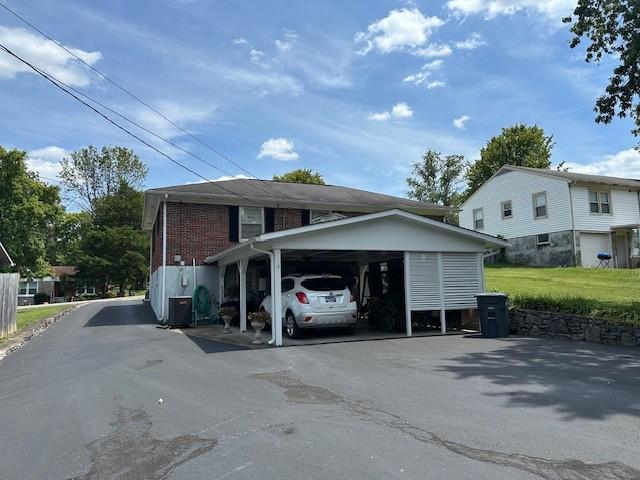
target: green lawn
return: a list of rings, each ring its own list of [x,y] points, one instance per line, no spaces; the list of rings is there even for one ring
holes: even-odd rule
[[[579,297],[587,299],[610,301],[621,303],[628,303],[640,300],[640,269],[603,269],[574,267],[570,268],[539,268],[517,267],[489,267],[485,268],[486,276],[486,282],[488,290],[505,292],[513,296],[520,296]]]
[[[71,308],[71,305],[66,304],[64,305],[54,305],[43,307],[20,310],[17,313],[17,331],[24,329],[36,323],[41,320],[52,316],[64,310]]]

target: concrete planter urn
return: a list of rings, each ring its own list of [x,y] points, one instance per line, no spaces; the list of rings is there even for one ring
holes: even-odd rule
[[[252,340],[252,344],[263,344],[264,340],[262,337],[262,331],[270,317],[269,313],[263,310],[259,312],[253,312],[248,315],[249,320],[252,327],[255,331],[254,339]]]
[[[223,333],[233,333],[230,327],[230,323],[235,315],[236,311],[233,307],[221,307],[218,312],[225,325],[223,329]]]

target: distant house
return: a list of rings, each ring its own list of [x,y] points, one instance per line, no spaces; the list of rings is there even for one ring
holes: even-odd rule
[[[50,303],[57,303],[70,300],[73,296],[86,295],[90,296],[95,295],[95,288],[76,285],[74,278],[78,270],[73,266],[51,266],[52,271],[51,275],[42,278],[29,280],[24,279],[20,281],[18,296],[18,305],[30,305],[34,303],[34,295],[37,293],[46,293],[50,298]]]
[[[640,180],[512,166],[504,166],[465,202],[460,213],[460,226],[507,239],[511,245],[505,251],[507,262],[539,266],[576,265],[580,266],[637,267],[640,261]],[[611,255],[611,259],[601,264],[600,253]]]

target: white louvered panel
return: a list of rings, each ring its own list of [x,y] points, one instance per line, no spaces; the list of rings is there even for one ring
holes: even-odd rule
[[[444,295],[445,308],[452,309],[472,308],[476,306],[476,300],[475,295],[481,292],[479,265],[477,254],[457,253],[444,253],[442,257],[443,273]]]
[[[409,274],[410,284],[410,301],[412,310],[438,310],[440,305],[440,290],[438,268],[437,254],[433,253],[410,253],[410,270]]]

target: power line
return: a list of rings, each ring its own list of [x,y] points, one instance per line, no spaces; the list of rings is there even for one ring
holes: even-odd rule
[[[249,199],[220,185],[220,182],[213,182],[189,167],[181,163],[140,137],[119,124],[102,112],[83,100],[72,92],[61,85],[38,68],[12,51],[2,44],[0,44],[0,48],[10,55],[26,65],[35,72],[60,89],[116,127],[166,158],[175,164],[195,175],[208,183],[210,183],[227,192],[235,196],[239,196],[247,201]]]
[[[71,50],[47,34],[3,3],[0,1],[0,6],[30,27],[57,45],[103,78],[111,84],[155,113],[172,125],[228,162],[240,169],[247,174],[255,178],[260,178],[252,173],[239,164],[213,147],[188,131],[173,121],[164,114],[121,85],[116,82],[99,70],[91,65]]]

